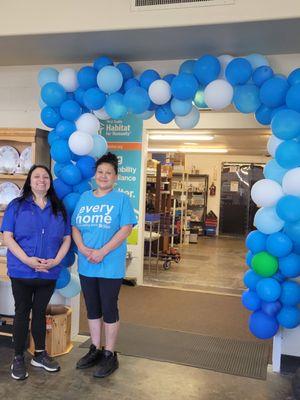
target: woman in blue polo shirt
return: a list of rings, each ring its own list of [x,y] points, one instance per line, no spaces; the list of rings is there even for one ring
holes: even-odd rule
[[[118,159],[114,154],[109,153],[97,160],[95,179],[97,186],[97,190],[85,192],[81,197],[72,216],[72,228],[73,238],[78,248],[78,268],[83,293],[85,300],[92,343],[89,352],[77,362],[77,368],[87,368],[99,363],[99,369],[94,373],[94,377],[102,378],[112,373],[118,366],[117,355],[114,350],[119,328],[118,297],[122,281],[125,275],[126,265],[126,240],[136,223],[136,219],[133,208],[127,195],[121,192],[113,190],[117,179],[118,169]],[[106,339],[104,349],[100,348],[101,328],[104,327]]]
[[[13,334],[15,354],[11,367],[11,376],[15,379],[21,380],[28,377],[23,355],[27,339],[30,313],[32,310],[31,330],[35,345],[35,354],[31,362],[32,366],[40,367],[53,373],[60,369],[58,363],[49,356],[45,350],[46,323],[45,318],[46,308],[55,289],[55,284],[61,269],[60,263],[68,251],[71,243],[71,229],[64,206],[57,197],[53,187],[52,178],[49,169],[41,165],[34,165],[29,172],[23,188],[21,196],[10,203],[5,211],[1,227],[4,241],[8,248],[7,257],[7,264],[8,274],[12,283],[12,289],[15,302],[15,313]]]

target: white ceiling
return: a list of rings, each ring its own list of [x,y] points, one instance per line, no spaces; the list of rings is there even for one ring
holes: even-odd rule
[[[251,53],[274,54],[300,53],[300,26],[299,19],[234,23],[213,25],[166,28],[72,33],[45,35],[5,36],[0,37],[0,65],[34,65],[79,63],[90,62],[101,54],[105,54],[117,61],[162,60],[197,58],[206,53],[219,55],[223,54],[242,55]]]

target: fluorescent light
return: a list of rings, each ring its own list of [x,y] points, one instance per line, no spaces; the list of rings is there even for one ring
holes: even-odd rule
[[[156,153],[157,152],[178,152],[179,150],[175,148],[148,148],[148,152]]]
[[[149,138],[151,140],[157,140],[162,141],[166,140],[177,141],[187,140],[200,141],[206,141],[213,140],[215,136],[209,135],[196,135],[186,134],[178,135],[174,134],[170,135],[166,134],[167,135],[161,134],[155,134],[151,135],[150,133]]]
[[[193,145],[191,146],[196,145],[198,144],[194,142],[184,142],[184,145]]]
[[[149,147],[148,152],[165,152],[167,153],[172,152],[191,153],[227,153],[228,151],[227,149],[223,148],[191,148],[185,147],[187,148],[182,147],[180,148],[150,148]]]

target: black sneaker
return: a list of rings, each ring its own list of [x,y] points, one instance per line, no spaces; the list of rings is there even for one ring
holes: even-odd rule
[[[26,370],[24,356],[20,355],[18,355],[14,357],[11,367],[11,375],[13,379],[19,380],[23,380],[27,378],[28,377],[28,373]]]
[[[46,371],[51,372],[56,372],[60,370],[60,367],[57,361],[56,361],[51,357],[50,357],[46,351],[45,351],[37,353],[33,358],[32,357],[31,364],[32,366],[44,368]]]
[[[89,350],[87,354],[85,355],[77,362],[76,367],[78,369],[83,369],[91,367],[97,364],[100,360],[102,356],[102,350],[96,348],[95,345],[91,344]]]
[[[115,371],[119,366],[118,360],[116,351],[113,353],[107,350],[103,350],[103,354],[99,364],[99,369],[95,372],[93,376],[97,378],[103,378],[109,375]]]

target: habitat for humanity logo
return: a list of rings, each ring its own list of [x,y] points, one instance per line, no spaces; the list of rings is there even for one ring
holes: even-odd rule
[[[99,129],[101,136],[103,133],[106,137],[113,136],[130,136],[130,130],[131,132],[130,124],[124,124],[124,120],[111,120],[107,121],[100,121],[100,129]]]

